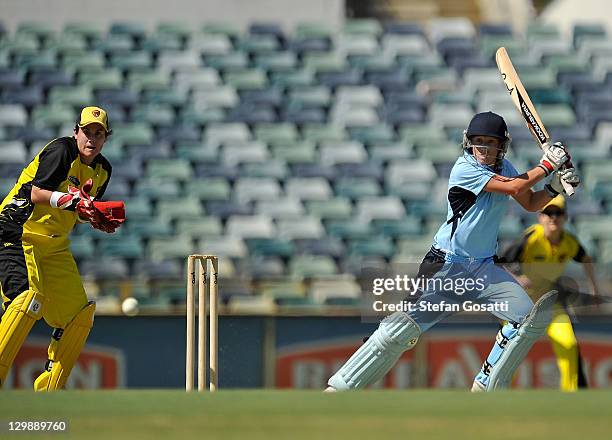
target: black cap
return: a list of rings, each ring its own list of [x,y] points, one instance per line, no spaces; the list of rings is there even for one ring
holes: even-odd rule
[[[490,136],[498,138],[503,141],[508,140],[508,131],[507,126],[504,120],[501,116],[489,111],[489,112],[478,113],[473,117],[468,126],[466,134],[468,138],[470,138],[477,135]]]

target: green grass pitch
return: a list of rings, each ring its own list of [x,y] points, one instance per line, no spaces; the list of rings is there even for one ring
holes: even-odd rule
[[[521,439],[535,440],[546,439],[612,439],[612,393],[607,391],[592,391],[566,394],[555,391],[513,391],[482,394],[454,391],[421,390],[409,391],[369,391],[329,394],[311,391],[221,391],[215,394],[177,391],[146,390],[142,391],[126,390],[122,391],[69,391],[43,395],[24,391],[0,391],[0,437],[20,439],[102,439],[106,440],[170,438],[183,439],[355,439],[373,438],[378,440],[393,439]],[[70,426],[66,434],[12,434],[7,432],[7,422],[13,420],[53,420],[66,419]]]

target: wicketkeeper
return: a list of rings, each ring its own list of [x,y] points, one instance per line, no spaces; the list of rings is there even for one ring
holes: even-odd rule
[[[54,329],[48,351],[48,360],[42,373],[33,383],[36,391],[56,390],[63,387],[85,343],[93,324],[95,303],[88,300],[75,262],[70,250],[69,234],[77,222],[89,222],[92,227],[112,234],[125,220],[124,202],[100,202],[111,177],[111,165],[100,153],[111,132],[106,112],[98,107],[85,107],[76,123],[73,136],[58,138],[47,144],[23,170],[15,185],[0,205],[0,291],[3,302],[4,313],[0,322],[0,386],[4,383],[12,363],[35,322],[42,318]]]
[[[463,153],[454,164],[449,178],[447,218],[434,237],[433,245],[420,266],[419,274],[444,281],[433,286],[446,286],[449,280],[471,280],[474,288],[459,295],[452,288],[440,287],[424,290],[411,311],[395,313],[385,318],[374,333],[328,381],[328,391],[359,389],[382,379],[405,351],[414,347],[420,335],[444,318],[455,312],[441,306],[445,304],[462,304],[467,300],[484,305],[507,304],[507,310],[501,307],[494,313],[498,318],[509,321],[498,334],[493,348],[472,386],[473,391],[487,391],[507,387],[516,368],[534,343],[544,332],[550,320],[552,306],[556,298],[556,292],[548,292],[534,304],[523,288],[509,272],[494,263],[499,225],[505,214],[510,195],[527,211],[537,211],[563,190],[561,179],[576,187],[580,180],[573,169],[559,170],[570,158],[564,146],[560,142],[550,146],[544,153],[538,165],[521,175],[504,156],[511,141],[504,118],[491,112],[475,114],[464,133]],[[530,188],[550,174],[551,179],[545,189],[535,192]]]

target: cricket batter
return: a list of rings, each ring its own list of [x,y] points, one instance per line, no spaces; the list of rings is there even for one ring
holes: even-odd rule
[[[95,228],[111,233],[122,224],[123,218],[115,219],[101,212],[97,207],[103,204],[123,202],[93,202],[91,198],[99,199],[105,193],[111,174],[111,165],[100,153],[111,132],[105,110],[97,107],[85,107],[76,123],[73,136],[59,138],[48,143],[24,169],[13,188],[0,205],[0,290],[4,311],[0,324],[0,387],[4,383],[12,363],[35,322],[42,318],[54,329],[48,351],[48,359],[43,372],[35,381],[34,388],[38,391],[56,390],[63,387],[84,345],[93,324],[95,302],[88,302],[77,267],[69,248],[69,234],[76,222],[88,222]]]
[[[509,247],[502,257],[503,261],[509,263],[519,263],[519,272],[516,277],[534,301],[553,288],[562,293],[563,286],[557,286],[557,281],[564,271],[570,259],[582,264],[590,284],[591,292],[594,296],[598,295],[598,287],[591,259],[574,235],[564,229],[567,216],[565,197],[558,195],[542,208],[538,216],[538,224],[533,225],[525,230],[521,239]],[[571,321],[562,302],[558,301],[554,306],[551,324],[547,327],[546,332],[553,346],[560,374],[560,389],[564,391],[576,391],[578,387],[587,387],[587,382],[582,369],[578,345]]]
[[[452,315],[455,308],[435,307],[445,304],[471,301],[485,306],[505,302],[508,307],[500,307],[493,314],[509,322],[499,332],[492,350],[476,377],[472,387],[472,391],[488,391],[507,387],[516,368],[534,343],[544,332],[550,321],[552,306],[556,299],[556,291],[544,295],[534,304],[523,288],[507,270],[494,264],[499,226],[510,195],[527,211],[538,211],[563,190],[562,180],[577,187],[580,180],[574,169],[559,170],[570,158],[564,146],[558,143],[549,146],[537,166],[521,175],[504,156],[511,141],[504,119],[493,112],[475,114],[464,133],[463,153],[456,161],[451,171],[448,188],[448,216],[434,237],[432,248],[424,258],[418,273],[445,280],[470,279],[479,287],[459,295],[448,288],[425,289],[410,312],[396,312],[382,320],[376,331],[329,380],[327,391],[338,391],[362,388],[383,378],[404,352],[414,347],[420,335],[445,317]],[[544,190],[535,192],[530,188],[550,174],[552,178]],[[419,307],[423,302],[429,307]]]

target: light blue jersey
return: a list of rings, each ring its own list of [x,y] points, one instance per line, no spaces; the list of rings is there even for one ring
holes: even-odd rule
[[[481,259],[491,257],[496,254],[498,233],[501,221],[506,212],[509,196],[501,194],[484,191],[484,187],[496,173],[489,167],[482,165],[470,153],[464,153],[456,162],[451,171],[448,188],[448,209],[447,220],[439,229],[434,238],[433,246],[451,255]],[[503,159],[501,176],[514,177],[520,174],[508,160]]]

